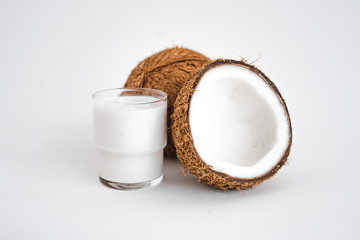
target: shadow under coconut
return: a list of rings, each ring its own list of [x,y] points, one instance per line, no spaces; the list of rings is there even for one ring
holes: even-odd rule
[[[199,182],[198,179],[191,175],[190,173],[182,174],[183,169],[179,161],[175,158],[164,158],[164,168],[163,170],[164,174],[164,178],[163,183],[166,187],[177,188],[183,191],[191,192],[195,190],[198,192],[204,192],[218,194],[227,194],[225,195],[232,194],[229,192],[233,192],[235,194],[243,195],[244,191],[242,192],[238,191],[230,191],[226,192],[223,190],[212,187],[207,184]]]
[[[268,195],[276,193],[281,192],[284,187],[285,191],[287,187],[283,184],[281,180],[275,177],[259,185],[252,189],[240,191],[234,190],[226,191],[212,187],[204,183],[200,183],[196,178],[189,173],[185,175],[181,173],[183,169],[179,161],[175,158],[164,158],[164,164],[163,168],[164,178],[162,184],[165,187],[173,188],[177,188],[182,191],[186,191],[191,192],[195,190],[198,192],[202,192],[213,193],[217,195],[220,194],[220,195],[224,194],[227,196],[231,195],[246,196]]]
[[[190,174],[188,172],[186,175],[182,174],[183,169],[180,163],[176,158],[171,158],[167,157],[165,158],[164,159],[164,163],[163,168],[164,178],[162,184],[163,185],[167,187],[176,188],[178,188],[182,190],[192,190],[197,189],[195,190],[212,191],[216,191],[223,192],[222,190],[216,189],[209,186],[210,185],[200,183],[197,179]]]

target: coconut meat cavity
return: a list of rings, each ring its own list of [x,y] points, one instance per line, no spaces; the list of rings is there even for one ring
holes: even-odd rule
[[[215,170],[229,175],[233,177],[248,179],[261,176],[271,170],[279,161],[287,148],[289,139],[289,125],[285,110],[278,97],[271,87],[259,76],[253,72],[243,67],[235,65],[221,65],[210,70],[203,75],[191,99],[189,113],[189,122],[195,148],[201,159]]]

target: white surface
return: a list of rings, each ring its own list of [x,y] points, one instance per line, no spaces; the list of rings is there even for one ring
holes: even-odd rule
[[[243,67],[232,65],[223,65],[212,69],[206,72],[197,86],[190,103],[189,118],[191,132],[197,152],[203,160],[217,171],[241,178],[255,178],[265,174],[276,165],[284,154],[289,144],[289,122],[284,107],[276,94],[263,79],[253,72]]]
[[[355,1],[288,1],[230,1],[225,3],[184,1],[178,2],[159,2],[153,1],[125,3],[118,1],[23,1],[0,1],[0,193],[0,239],[220,239],[359,239],[360,202],[359,147],[359,86],[359,3]],[[98,182],[96,170],[96,153],[92,137],[91,94],[98,90],[121,86],[138,62],[152,53],[176,44],[195,49],[213,58],[218,57],[259,59],[256,63],[279,87],[288,105],[294,129],[294,142],[289,163],[277,175],[254,190],[243,192],[223,192],[199,183],[190,176],[182,176],[177,162],[173,159],[165,160],[164,181],[156,188],[143,191],[123,192],[106,188]]]

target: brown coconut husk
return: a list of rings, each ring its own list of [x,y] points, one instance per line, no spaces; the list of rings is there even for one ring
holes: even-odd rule
[[[275,175],[278,171],[286,162],[289,155],[292,142],[292,130],[290,118],[286,104],[279,91],[275,85],[265,74],[255,67],[243,61],[239,61],[226,59],[218,59],[206,65],[183,86],[179,93],[174,106],[174,111],[171,117],[172,123],[172,134],[175,147],[177,152],[177,156],[185,170],[189,172],[201,181],[219,189],[228,190],[234,189],[239,190],[250,189]],[[243,67],[255,73],[263,79],[267,84],[276,94],[284,108],[288,119],[289,127],[289,135],[288,146],[276,165],[264,175],[250,179],[244,179],[238,178],[213,170],[211,166],[205,163],[201,158],[195,149],[189,122],[189,111],[192,97],[195,90],[203,75],[211,69],[226,64],[231,64]]]
[[[212,60],[199,53],[189,49],[177,47],[161,51],[145,59],[136,66],[132,71],[125,84],[125,87],[134,87],[158,89],[168,94],[168,143],[164,151],[165,155],[170,156],[175,156],[175,148],[171,138],[170,117],[173,112],[173,105],[180,90],[184,83],[192,77],[197,70]]]

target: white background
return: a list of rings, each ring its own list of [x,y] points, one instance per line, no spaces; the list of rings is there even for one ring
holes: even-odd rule
[[[134,1],[8,1],[0,0],[0,239],[262,239],[359,239],[360,203],[359,113],[360,5],[358,1]],[[292,118],[294,139],[290,162],[273,178],[253,190],[223,192],[197,182],[195,178],[179,174],[181,167],[176,159],[165,159],[163,183],[156,188],[140,191],[125,192],[109,189],[99,183],[96,168],[96,153],[92,140],[91,94],[98,90],[122,86],[131,70],[144,58],[158,51],[176,45],[192,48],[212,58],[260,58],[256,63],[277,85],[285,98]]]

